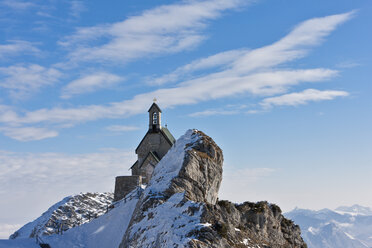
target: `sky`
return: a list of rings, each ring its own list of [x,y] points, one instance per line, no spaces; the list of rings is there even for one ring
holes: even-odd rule
[[[5,238],[19,227],[37,217],[54,203],[69,195],[89,191],[114,191],[114,176],[130,174],[129,168],[136,159],[134,150],[148,129],[147,111],[155,97],[163,112],[162,121],[177,139],[191,127],[201,130],[214,139],[224,152],[224,173],[219,198],[237,202],[266,200],[279,205],[284,212],[296,208],[320,209],[357,204],[372,207],[372,199],[369,192],[372,187],[372,100],[371,96],[372,36],[370,29],[372,21],[372,2],[367,0],[330,0],[277,1],[271,0],[156,1],[144,0],[111,1],[45,0],[0,0],[0,238]]]

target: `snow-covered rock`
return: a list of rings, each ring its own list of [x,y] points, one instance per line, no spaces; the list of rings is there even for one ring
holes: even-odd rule
[[[338,207],[335,211],[328,209],[324,209],[317,211],[301,209],[295,209],[292,211],[285,214],[288,218],[293,219],[302,228],[302,235],[309,248],[338,248],[342,247],[361,248],[372,247],[372,214],[369,208],[356,205],[349,207]]]
[[[0,248],[7,247],[16,247],[21,248],[34,247],[33,239],[21,237],[29,237],[34,229],[35,234],[53,234],[42,236],[42,240],[54,248],[83,248],[114,247],[129,248],[176,247],[205,248],[240,247],[261,248],[265,247],[276,248],[305,248],[306,246],[300,235],[300,228],[291,221],[283,217],[278,206],[265,202],[236,204],[226,201],[219,201],[217,197],[222,178],[223,155],[221,150],[210,137],[197,130],[189,130],[181,137],[156,166],[148,186],[144,189],[139,187],[126,196],[122,201],[114,203],[115,207],[99,217],[79,226],[71,224],[82,218],[77,212],[76,201],[73,205],[70,197],[55,205],[38,219],[19,231],[18,238],[11,240],[0,240]],[[73,226],[62,234],[55,234],[55,229],[46,233],[47,224],[53,215],[55,219],[65,219]],[[107,211],[106,203],[97,208]]]
[[[291,221],[284,218],[281,214],[280,208],[267,202],[253,203],[248,202],[238,205],[225,201],[218,201],[217,196],[222,177],[222,168],[223,158],[222,151],[213,140],[202,132],[195,130],[190,130],[180,138],[159,163],[155,169],[149,184],[141,196],[131,221],[120,246],[121,248],[138,247],[148,248],[153,247],[259,247],[307,247],[300,235],[300,229]]]
[[[108,207],[113,201],[113,193],[81,193],[76,195],[66,197],[61,201],[55,204],[51,207],[38,218],[22,227],[9,237],[10,239],[34,237],[37,236],[49,235],[63,232],[69,229],[86,223],[106,213]]]
[[[41,237],[42,242],[49,244],[53,248],[91,248],[114,247],[118,247],[125,232],[135,208],[139,197],[139,193],[137,190],[142,191],[140,188],[130,193],[121,201],[114,203],[114,208],[110,208],[109,212],[94,219],[87,223],[68,230],[62,234],[59,235],[55,234]],[[36,244],[36,238],[18,238],[11,240],[0,240],[0,248],[35,248],[40,246]]]

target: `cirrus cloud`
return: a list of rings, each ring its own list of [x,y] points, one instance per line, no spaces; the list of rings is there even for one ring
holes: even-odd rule
[[[13,139],[20,141],[27,141],[40,140],[48,138],[50,138],[58,136],[58,132],[52,130],[44,129],[46,128],[26,127],[5,127],[1,128],[0,126],[0,131],[1,131],[7,136]]]
[[[350,94],[344,91],[328,90],[324,90],[322,91],[314,89],[307,89],[301,92],[291,93],[279,96],[267,98],[263,100],[260,104],[265,108],[270,108],[274,106],[294,106],[306,104],[313,101],[317,101],[332,100],[337,97],[343,96],[347,96]]]
[[[95,91],[99,89],[107,88],[124,80],[124,78],[110,73],[104,72],[99,72],[84,76],[71,82],[65,86],[62,90],[61,98],[69,98],[75,95],[89,93]]]
[[[11,56],[13,56],[23,54],[35,54],[40,52],[40,51],[33,43],[25,41],[19,40],[10,40],[12,41],[8,41],[8,43],[4,44],[0,44],[0,57],[1,59],[5,59]]]
[[[243,49],[233,52],[228,56],[216,56],[192,62],[179,71],[194,72],[203,68],[219,67],[217,71],[193,76],[192,79],[182,81],[175,85],[136,95],[132,99],[100,105],[90,105],[71,108],[45,108],[27,112],[21,115],[12,110],[5,111],[6,116],[0,112],[0,119],[6,125],[63,125],[72,126],[82,122],[92,121],[105,118],[121,118],[141,113],[147,109],[149,100],[156,97],[161,104],[163,108],[173,107],[181,105],[192,104],[227,97],[243,95],[250,95],[256,97],[269,97],[274,95],[287,93],[292,87],[304,83],[322,82],[338,75],[338,71],[325,68],[299,69],[281,69],[276,66],[304,57],[311,47],[318,44],[338,26],[353,17],[354,12],[340,14],[311,19],[299,24],[286,36],[270,45],[251,50]],[[140,25],[144,31],[148,29]],[[176,71],[176,75],[180,74]]]
[[[0,87],[1,87],[9,91],[11,97],[20,99],[20,98],[28,95],[38,91],[42,87],[49,85],[53,85],[54,83],[58,82],[62,74],[60,71],[54,68],[48,68],[35,64],[31,64],[27,65],[16,65],[5,67],[0,67],[0,80],[1,78]]]
[[[198,44],[206,38],[201,32],[207,25],[209,20],[217,19],[223,12],[246,4],[251,1],[231,0],[209,0],[207,1],[186,1],[179,4],[164,5],[150,10],[144,11],[141,15],[133,16],[121,22],[90,27],[79,28],[76,33],[65,38],[60,44],[68,48],[75,47],[69,54],[70,59],[74,61],[103,61],[126,62],[146,56],[150,56],[173,53],[192,48]],[[98,45],[94,43],[101,38],[109,39],[106,43]]]

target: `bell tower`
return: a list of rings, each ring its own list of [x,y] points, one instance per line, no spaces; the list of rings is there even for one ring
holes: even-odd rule
[[[154,99],[154,103],[151,106],[148,111],[149,113],[149,131],[152,132],[159,132],[161,128],[161,114],[162,112],[158,105],[156,103],[156,99]]]
[[[154,101],[148,111],[149,115],[149,128],[142,140],[140,142],[135,151],[137,155],[137,161],[131,166],[132,176],[118,176],[115,180],[115,188],[114,201],[118,201],[127,195],[127,194],[143,184],[149,184],[153,172],[156,166],[174,144],[176,141],[166,126],[161,128],[161,117],[162,111],[156,103],[156,98]]]

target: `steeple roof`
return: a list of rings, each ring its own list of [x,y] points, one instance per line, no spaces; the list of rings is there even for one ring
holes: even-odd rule
[[[148,112],[150,112],[152,108],[156,108],[159,112],[162,112],[159,106],[154,102],[149,109]]]

